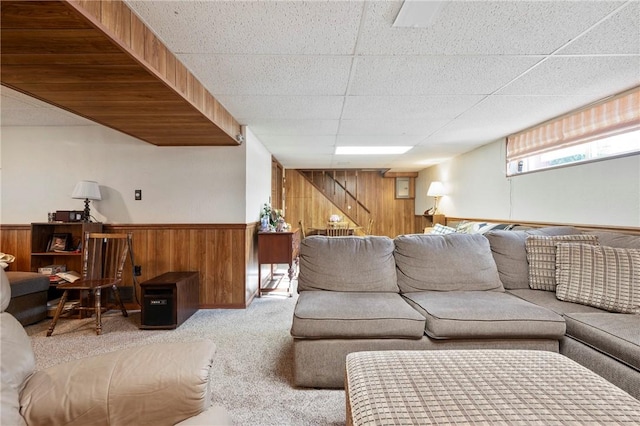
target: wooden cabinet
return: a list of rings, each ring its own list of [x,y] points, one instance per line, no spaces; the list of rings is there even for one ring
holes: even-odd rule
[[[425,228],[432,228],[437,224],[446,225],[446,220],[445,215],[439,214],[434,215],[424,215],[416,217],[416,228],[415,233],[423,233]]]
[[[50,265],[65,265],[68,271],[82,272],[83,248],[81,243],[86,232],[102,232],[102,223],[96,223],[74,222],[72,223],[53,222],[51,223],[31,223],[31,240],[30,269],[34,272],[38,272],[38,268]],[[50,246],[54,235],[63,235],[68,236],[69,242],[66,246],[67,251],[53,251]]]
[[[296,229],[290,232],[258,232],[258,279],[259,283],[258,294],[259,298],[263,292],[268,292],[275,289],[269,288],[262,288],[261,264],[271,264],[271,277],[274,274],[273,264],[289,264],[288,272],[289,284],[287,288],[287,294],[291,296],[290,289],[290,285],[295,272],[293,265],[297,266],[298,260],[300,240],[300,230]]]

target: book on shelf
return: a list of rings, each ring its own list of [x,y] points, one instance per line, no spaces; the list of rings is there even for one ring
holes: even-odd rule
[[[62,283],[66,282],[65,281],[64,279],[56,275],[50,275],[49,277],[49,281],[51,285],[56,285]]]
[[[69,271],[65,272],[60,272],[55,275],[57,277],[65,281],[72,283],[76,281],[81,278],[80,274],[74,271]]]
[[[48,266],[39,267],[38,269],[38,273],[46,275],[54,275],[60,272],[65,272],[66,270],[66,265],[46,265]]]

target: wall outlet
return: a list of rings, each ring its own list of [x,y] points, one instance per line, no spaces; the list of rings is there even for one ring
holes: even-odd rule
[[[141,265],[135,265],[134,268],[134,275],[137,276],[141,276]]]

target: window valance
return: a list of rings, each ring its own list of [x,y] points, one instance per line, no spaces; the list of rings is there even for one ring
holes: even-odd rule
[[[570,113],[521,132],[508,136],[507,141],[507,161],[517,160],[531,155],[538,154],[587,142],[593,139],[625,132],[640,128],[640,86],[582,109]]]

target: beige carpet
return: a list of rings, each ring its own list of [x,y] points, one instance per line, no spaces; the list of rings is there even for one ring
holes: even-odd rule
[[[50,322],[46,321],[25,328],[32,339],[37,363],[39,369],[71,360],[127,347],[143,345],[155,342],[187,341],[204,338],[212,339],[217,344],[213,390],[213,398],[216,403],[226,407],[235,425],[345,425],[344,392],[339,390],[321,390],[296,388],[292,387],[292,339],[289,333],[296,296],[294,292],[294,297],[270,296],[256,299],[247,310],[200,310],[176,330],[139,330],[140,312],[131,312],[127,319],[117,311],[110,311],[103,316],[103,335],[95,336],[94,319],[77,320],[61,319],[52,337],[45,337]]]

